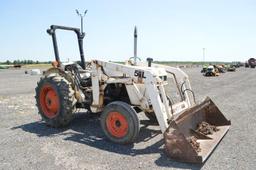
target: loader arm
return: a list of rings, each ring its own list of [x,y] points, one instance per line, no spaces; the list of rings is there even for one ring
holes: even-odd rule
[[[137,102],[134,102],[134,105],[138,105],[145,109],[149,109],[146,107],[152,107],[155,114],[159,123],[162,132],[163,134],[168,127],[168,122],[176,117],[184,110],[188,108],[191,104],[190,99],[187,97],[185,101],[178,102],[173,104],[173,106],[170,106],[165,92],[164,86],[167,82],[160,77],[167,76],[167,71],[175,75],[180,86],[184,81],[187,81],[188,79],[187,75],[179,69],[169,67],[163,68],[157,64],[155,68],[151,67],[137,66],[125,65],[109,62],[94,60],[92,66],[92,75],[93,97],[93,107],[102,108],[104,95],[103,92],[103,87],[99,85],[99,82],[103,82],[110,83],[114,81],[123,83],[126,85],[129,96],[137,97]],[[144,89],[145,89],[144,93],[137,88],[142,84]],[[190,85],[188,80],[189,87]]]
[[[185,99],[188,104],[189,107],[194,106],[192,105],[196,104],[195,97],[193,93],[191,93],[191,91],[193,92],[191,86],[188,75],[183,71],[179,68],[175,67],[171,67],[166,65],[156,64],[154,64],[153,62],[152,67],[159,68],[165,68],[167,73],[174,75],[174,78],[176,82],[178,87],[177,87],[180,93],[184,93],[185,94],[180,94],[185,96]],[[187,90],[188,89],[190,90]]]

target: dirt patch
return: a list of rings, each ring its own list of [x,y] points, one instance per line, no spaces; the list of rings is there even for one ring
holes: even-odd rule
[[[196,152],[200,152],[201,150],[200,145],[201,144],[197,142],[197,138],[194,136],[192,136],[187,139],[193,148]]]
[[[212,125],[211,125],[208,123],[204,121],[202,122],[199,124],[198,123],[198,127],[196,131],[201,133],[205,135],[213,134],[213,132],[217,132],[219,130],[216,126]]]

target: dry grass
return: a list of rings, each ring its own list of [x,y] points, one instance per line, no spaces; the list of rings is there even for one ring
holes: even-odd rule
[[[25,68],[30,69],[36,68],[47,69],[51,67],[51,64],[29,64],[28,65],[24,65],[21,67]]]

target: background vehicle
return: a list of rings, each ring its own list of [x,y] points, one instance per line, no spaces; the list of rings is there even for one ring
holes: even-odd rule
[[[256,59],[254,58],[250,58],[248,61],[248,66],[251,68],[255,68],[256,64]]]
[[[218,71],[213,65],[209,65],[207,68],[206,72],[205,72],[204,76],[219,76],[219,72]]]

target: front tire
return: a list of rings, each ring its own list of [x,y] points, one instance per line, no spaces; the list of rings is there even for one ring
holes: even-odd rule
[[[105,107],[101,116],[101,126],[103,130],[104,133],[109,140],[116,143],[123,144],[133,143],[137,137],[139,133],[140,124],[139,119],[137,115],[137,112],[128,104],[124,102],[118,101],[116,101],[109,104]]]
[[[38,85],[35,90],[36,92],[36,104],[38,108],[39,113],[42,118],[46,123],[48,125],[52,127],[61,127],[65,126],[69,124],[73,117],[73,114],[75,110],[76,100],[74,95],[74,91],[71,86],[71,83],[67,81],[64,77],[58,75],[56,76],[52,76],[50,77],[46,76],[40,79],[38,83]]]

